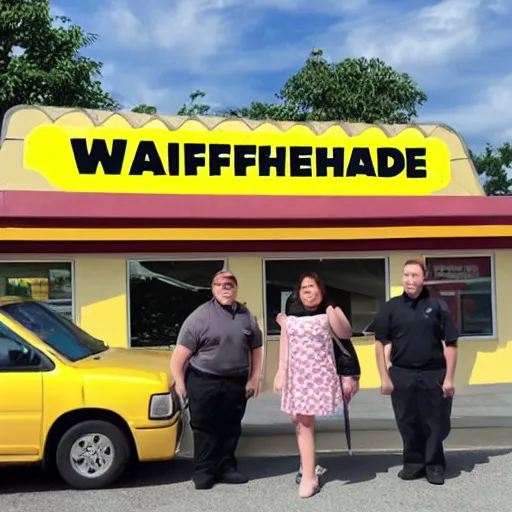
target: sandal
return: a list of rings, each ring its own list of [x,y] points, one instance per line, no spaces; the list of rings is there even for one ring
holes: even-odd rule
[[[315,468],[315,473],[317,477],[321,477],[325,474],[327,470],[318,464]],[[300,466],[295,479],[296,484],[298,485],[301,483],[303,474],[302,473],[302,467]]]

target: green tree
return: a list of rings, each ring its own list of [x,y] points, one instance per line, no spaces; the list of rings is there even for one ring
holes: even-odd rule
[[[325,59],[321,49],[315,49],[310,54],[304,66],[287,80],[283,88],[276,96],[280,103],[253,102],[249,107],[224,110],[223,115],[236,115],[253,119],[266,119],[296,121],[336,121],[374,123],[409,123],[418,116],[418,110],[427,100],[427,95],[418,86],[408,74],[398,72],[381,60],[364,58],[352,59],[348,58],[340,62],[330,63]]]
[[[474,163],[478,175],[482,177],[484,182],[484,190],[488,196],[508,196],[512,195],[512,144],[508,143],[504,143],[503,145],[496,148],[490,144],[487,144],[485,150],[479,154],[475,154],[470,150],[470,155]]]
[[[154,115],[157,114],[157,108],[154,106],[149,105],[145,104],[140,104],[138,105],[132,109],[132,112],[146,114],[150,115]]]
[[[189,95],[189,101],[182,106],[177,113],[177,115],[188,116],[204,116],[209,115],[211,111],[211,107],[209,105],[202,103],[202,101],[206,95],[206,93],[200,90],[196,90]]]
[[[69,17],[51,16],[49,0],[1,0],[0,5],[0,120],[10,107],[21,104],[104,109],[113,111],[119,108],[117,101],[104,91],[100,82],[102,63],[89,59],[81,54],[82,50],[96,42],[97,35],[85,33],[81,27],[71,24]]]

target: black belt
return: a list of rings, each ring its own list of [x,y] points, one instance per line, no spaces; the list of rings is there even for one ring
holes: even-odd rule
[[[247,378],[249,371],[249,367],[245,370],[238,371],[234,373],[230,373],[216,374],[197,369],[193,365],[189,364],[189,371],[193,371],[197,374],[210,378],[217,379],[238,379]]]
[[[440,363],[440,366],[420,367],[404,366],[400,365],[392,364],[392,368],[396,368],[401,370],[410,371],[420,372],[423,371],[434,371],[445,370],[447,366]]]

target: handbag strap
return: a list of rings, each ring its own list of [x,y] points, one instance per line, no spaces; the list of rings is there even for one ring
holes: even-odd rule
[[[333,331],[334,330],[330,329],[330,332],[333,339],[340,349],[346,356],[350,358],[352,357],[350,353],[348,351],[343,345],[341,341]]]

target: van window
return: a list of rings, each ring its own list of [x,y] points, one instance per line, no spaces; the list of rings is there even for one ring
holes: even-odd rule
[[[18,335],[0,321],[0,371],[20,371],[26,369],[32,369],[40,367],[41,363],[41,359],[38,353]]]
[[[77,361],[105,351],[108,347],[101,341],[88,334],[65,317],[52,311],[48,307],[36,302],[22,302],[3,306],[2,311],[8,314],[15,320],[35,334],[48,345],[64,357],[71,361]]]

